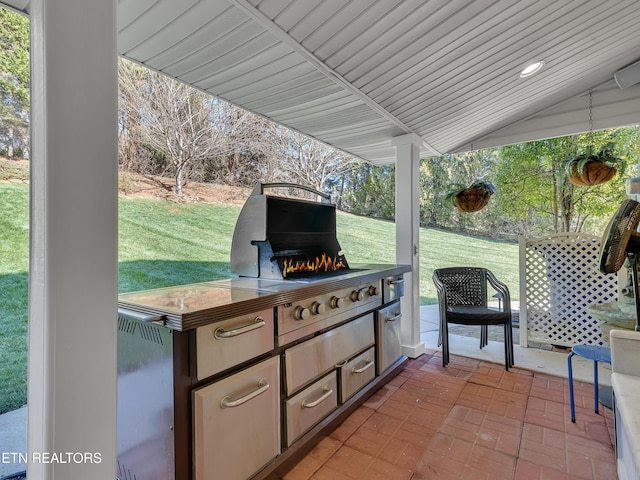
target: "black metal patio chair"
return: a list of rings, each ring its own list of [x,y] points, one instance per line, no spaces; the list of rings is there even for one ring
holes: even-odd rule
[[[507,286],[496,278],[492,272],[485,268],[471,267],[453,267],[434,270],[433,278],[438,294],[440,317],[440,322],[438,346],[442,345],[443,367],[449,363],[448,324],[477,325],[481,327],[480,342],[480,348],[488,345],[488,325],[504,325],[505,363],[506,371],[514,364],[512,325],[510,294]],[[502,309],[498,310],[488,307],[488,286],[492,287],[501,299]]]

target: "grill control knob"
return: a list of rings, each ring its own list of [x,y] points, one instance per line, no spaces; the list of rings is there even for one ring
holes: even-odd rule
[[[332,296],[330,300],[330,305],[332,309],[340,308],[343,306],[344,302],[344,298],[340,297],[338,297]]]
[[[311,306],[311,313],[315,315],[321,314],[324,313],[325,309],[325,305],[321,303],[317,302],[313,302]]]
[[[297,320],[303,320],[307,319],[310,315],[311,313],[309,309],[305,307],[299,306],[297,306],[294,311],[294,318]]]
[[[354,290],[353,292],[352,290],[350,297],[353,302],[355,302],[363,300],[364,296],[362,290]]]
[[[369,296],[377,296],[379,295],[379,291],[378,287],[371,285],[370,287],[369,285],[368,292]]]

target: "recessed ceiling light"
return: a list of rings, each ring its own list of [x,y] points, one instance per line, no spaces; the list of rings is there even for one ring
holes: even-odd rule
[[[529,64],[520,72],[519,76],[522,78],[528,77],[540,71],[546,62],[542,61],[536,61]]]

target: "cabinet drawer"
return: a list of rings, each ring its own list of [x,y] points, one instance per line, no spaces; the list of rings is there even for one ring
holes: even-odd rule
[[[280,442],[279,427],[280,423],[279,390],[279,357],[272,357],[233,375],[194,391],[193,402],[195,480],[204,480],[213,478],[228,479],[247,479],[280,453]]]
[[[342,404],[351,397],[372,380],[375,378],[375,352],[373,347],[354,358],[341,367],[340,370],[341,395],[340,398]]]
[[[368,314],[300,344],[286,350],[285,355],[287,396],[291,394],[296,390],[320,375],[335,367],[335,365],[349,358],[358,352],[374,344],[374,331],[373,314]]]
[[[273,309],[267,309],[259,312],[238,317],[202,327],[196,328],[196,377],[200,380],[227,369],[270,351],[274,348],[274,316]]]
[[[316,424],[337,407],[337,387],[336,370],[329,374],[286,401],[286,405],[287,445],[290,446],[299,437]]]
[[[391,277],[388,277],[383,280],[383,302],[388,303],[401,298],[404,294],[404,278],[402,274]]]

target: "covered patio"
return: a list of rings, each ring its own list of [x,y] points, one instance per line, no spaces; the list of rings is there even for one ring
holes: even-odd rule
[[[592,390],[590,385],[581,382],[576,388],[579,417],[575,424],[570,422],[566,379],[517,367],[506,373],[499,364],[454,355],[448,368],[442,368],[440,353],[429,349],[423,355],[412,361],[402,373],[383,388],[300,461],[284,478],[288,480],[326,479],[337,480],[378,478],[388,480],[466,479],[470,478],[532,480],[555,478],[616,479],[613,415],[610,410],[604,408],[599,416],[592,411]]]
[[[300,131],[374,164],[396,162],[396,262],[410,266],[403,303],[402,341],[404,354],[417,359],[427,351],[420,330],[419,280],[419,167],[420,158],[638,123],[640,116],[640,75],[618,84],[613,75],[640,59],[640,12],[635,1],[602,2],[598,1],[401,1],[212,0],[190,1],[148,0],[2,0],[2,4],[30,16],[32,37],[32,141],[29,300],[28,452],[101,451],[102,462],[82,465],[30,463],[29,479],[115,478],[117,251],[117,55],[122,56]],[[521,79],[519,72],[531,61],[545,62],[540,73]],[[424,359],[412,364],[419,370],[430,362]]]
[[[437,309],[423,306],[421,310],[421,338],[426,346],[425,353],[411,362],[401,374],[384,387],[293,467],[283,478],[287,480],[329,479],[344,480],[378,478],[388,480],[464,479],[469,478],[531,480],[555,478],[572,479],[616,479],[614,420],[612,411],[601,404],[599,414],[593,412],[593,363],[578,357],[574,361],[576,423],[571,423],[567,374],[567,353],[547,349],[515,347],[516,366],[506,373],[503,363],[503,346],[491,340],[488,346],[479,350],[477,337],[451,334],[452,362],[444,369],[437,343]],[[611,366],[599,364],[599,385],[611,386]]]

